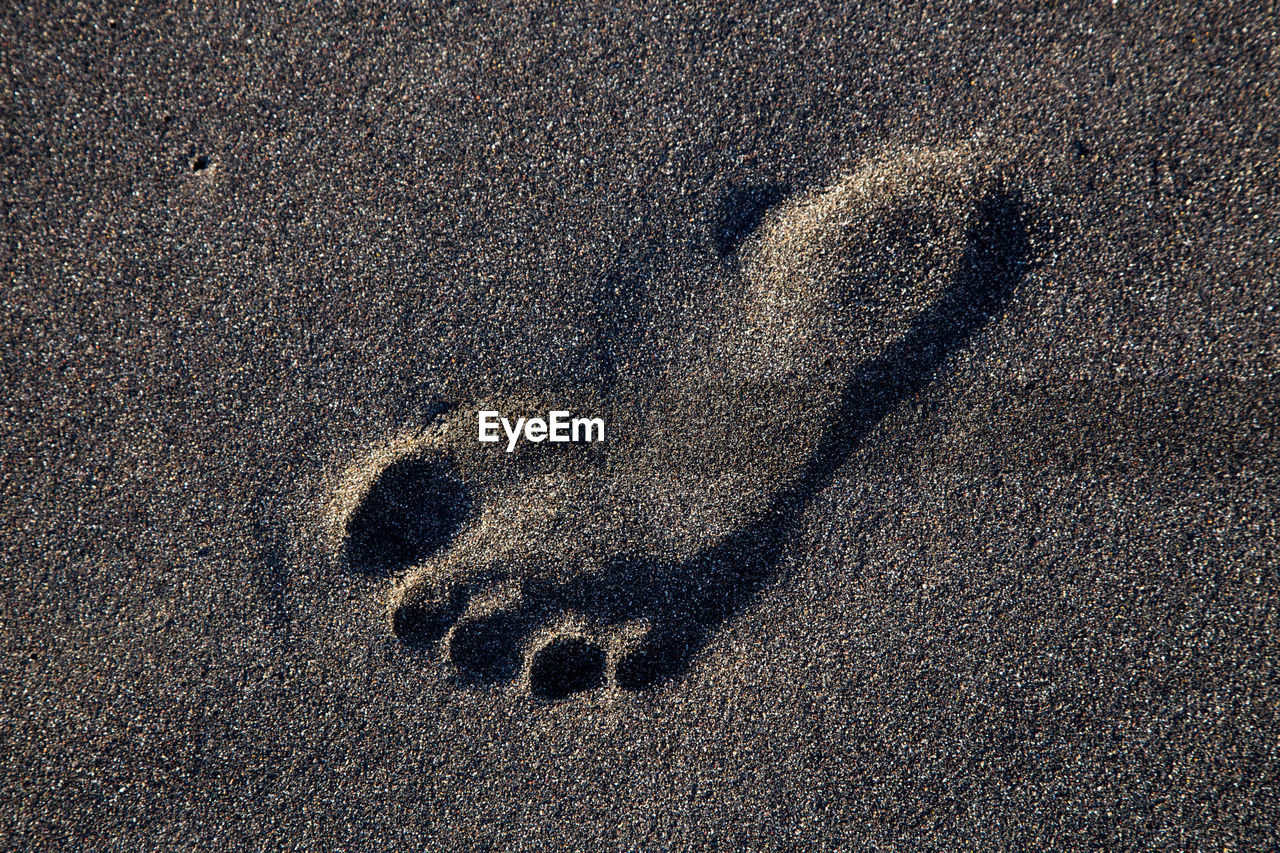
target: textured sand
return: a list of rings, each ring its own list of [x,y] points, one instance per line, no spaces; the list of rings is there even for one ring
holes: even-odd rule
[[[1278,121],[1276,14],[1264,5],[1227,11],[1121,2],[1045,10],[1037,6],[596,8],[242,9],[31,7],[0,15],[5,195],[0,497],[3,657],[0,846],[9,849],[392,849],[1268,849],[1280,842],[1275,429]],[[905,361],[920,377],[898,395],[874,383],[805,500],[791,502],[768,569],[746,593],[698,604],[719,614],[687,667],[650,689],[598,687],[556,703],[531,697],[520,679],[464,684],[438,656],[406,646],[387,627],[395,571],[355,570],[341,559],[341,520],[377,468],[453,408],[483,400],[600,402],[633,436],[724,424],[680,405],[710,387],[696,369],[725,343],[726,318],[752,316],[760,247],[792,210],[841,198],[842,181],[893,152],[979,150],[1017,190],[1028,255],[1014,289],[934,363],[924,339]],[[726,447],[679,458],[681,435],[612,444],[595,461],[630,497],[575,515],[577,529],[616,526],[651,481],[651,501],[704,537],[741,508],[740,495],[774,495],[787,452],[761,446],[762,464],[733,468]],[[746,384],[743,409],[765,409],[777,383]]]

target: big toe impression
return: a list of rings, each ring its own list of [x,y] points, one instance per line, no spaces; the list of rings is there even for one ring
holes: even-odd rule
[[[439,550],[451,540],[471,510],[469,494],[446,455],[414,450],[381,465],[374,459],[349,488],[356,493],[349,512],[343,517],[344,552],[349,566],[357,571],[378,574],[388,574],[421,561]]]

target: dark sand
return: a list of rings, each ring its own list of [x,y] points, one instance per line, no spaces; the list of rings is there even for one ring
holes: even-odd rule
[[[617,10],[607,7],[248,10],[29,8],[0,16],[4,148],[2,574],[0,846],[6,849],[1065,849],[1270,850],[1280,843],[1276,421],[1280,184],[1277,13],[1265,3],[1219,12],[1120,1],[1059,7],[751,8]],[[533,696],[524,672],[463,677],[437,646],[395,637],[387,612],[408,567],[353,559],[341,533],[343,484],[385,448],[481,401],[594,401],[614,418],[617,441],[481,476],[463,522],[439,525],[440,555],[522,483],[567,477],[573,547],[654,552],[610,576],[619,597],[591,612],[647,616],[679,628],[690,650],[643,684],[593,683],[561,702]],[[804,394],[776,411],[800,418],[791,444],[765,412],[794,385],[777,376],[717,385],[716,357],[734,317],[753,316],[751,258],[778,215],[890,151],[960,149],[999,170],[1004,213],[959,230],[950,207],[925,194],[919,219],[934,231],[918,262],[967,294],[943,320],[920,320],[948,291],[911,284],[893,342],[853,351],[837,431],[804,422]],[[557,553],[561,528],[509,526],[497,536],[510,560]],[[796,314],[806,334],[837,321],[813,298]],[[544,595],[533,633],[547,630],[556,609]],[[882,269],[911,268],[910,254],[893,254]],[[849,263],[836,246],[817,271]]]

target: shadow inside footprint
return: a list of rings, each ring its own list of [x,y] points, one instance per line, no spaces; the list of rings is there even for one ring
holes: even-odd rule
[[[385,575],[426,558],[449,542],[470,511],[470,498],[463,484],[453,476],[451,468],[443,459],[411,457],[394,462],[379,474],[359,507],[347,522],[346,554],[350,568],[362,573]]]
[[[604,686],[605,680],[606,655],[603,650],[581,638],[568,637],[554,640],[535,653],[530,666],[530,691],[535,697],[550,700],[564,699],[575,693]]]
[[[420,651],[427,651],[442,639],[466,607],[466,592],[461,588],[455,588],[440,601],[401,606],[394,613],[392,625],[393,634],[408,647]]]
[[[533,614],[521,608],[461,620],[454,629],[448,640],[448,655],[460,678],[465,681],[494,682],[509,680],[517,674],[522,662],[522,653],[519,643],[514,639],[526,636],[536,624]]]
[[[949,288],[888,351],[857,368],[846,384],[832,427],[791,487],[779,493],[755,522],[678,565],[642,560],[617,560],[603,574],[571,581],[556,594],[565,604],[606,624],[646,616],[654,626],[639,646],[616,662],[615,681],[622,689],[641,690],[680,676],[717,627],[741,611],[776,574],[785,541],[814,497],[830,484],[842,463],[899,403],[924,388],[952,356],[980,331],[1008,300],[1026,270],[1030,248],[1020,195],[1004,191],[982,201],[975,224],[968,234],[961,263]]]

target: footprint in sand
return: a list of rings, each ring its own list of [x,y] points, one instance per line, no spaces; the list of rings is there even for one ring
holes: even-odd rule
[[[331,516],[337,549],[348,568],[394,577],[389,600],[389,629],[408,647],[439,658],[462,683],[521,682],[535,696],[552,700],[603,687],[642,690],[681,675],[718,627],[739,612],[773,578],[790,532],[813,497],[827,486],[844,459],[897,403],[925,386],[1002,306],[1023,274],[1028,250],[1019,198],[987,155],[966,148],[909,150],[878,158],[824,190],[788,199],[760,192],[762,203],[719,231],[716,250],[740,268],[744,287],[713,310],[722,330],[706,347],[705,357],[654,389],[645,387],[643,415],[609,412],[610,448],[569,454],[543,443],[506,455],[504,447],[475,441],[476,407],[448,412],[430,432],[395,439],[351,467],[335,499]],[[485,401],[483,407],[518,415],[569,407],[561,396],[549,407],[537,400]],[[688,411],[702,413],[702,428],[695,436],[686,428]],[[607,413],[609,402],[596,400],[580,410]]]

